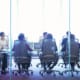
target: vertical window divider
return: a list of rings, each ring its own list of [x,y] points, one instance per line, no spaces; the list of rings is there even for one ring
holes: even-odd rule
[[[9,61],[9,66],[10,64],[9,68],[10,78],[10,80],[12,80],[12,0],[10,0],[10,36],[9,34],[10,40],[9,38],[10,42],[10,48]]]
[[[70,64],[70,59],[71,55],[70,46],[70,37],[71,25],[71,16],[70,18],[71,14],[71,11],[70,13],[71,9],[71,0],[69,0],[68,4],[69,10],[69,14],[68,12],[69,16],[67,17],[69,17],[68,21],[69,19],[68,24],[69,22],[68,26],[69,24],[69,28],[68,41],[68,48],[69,60],[69,66]],[[70,69],[71,69],[71,68],[70,67]]]

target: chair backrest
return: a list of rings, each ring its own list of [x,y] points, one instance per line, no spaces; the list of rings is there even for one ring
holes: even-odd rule
[[[76,63],[79,61],[79,45],[78,42],[75,41],[70,41],[70,53],[69,53],[69,45],[67,45],[65,54],[63,56],[64,61],[68,63],[69,61],[70,60],[70,62],[76,62]],[[69,55],[71,56],[69,57]],[[70,58],[70,59],[69,58]]]
[[[26,41],[16,41],[13,48],[14,50],[14,56],[17,57],[26,57],[28,54],[27,46],[26,45]]]
[[[42,45],[42,53],[45,54],[54,54],[56,51],[56,43],[54,41],[50,40],[45,40]]]
[[[79,44],[77,42],[73,41],[71,41],[70,44],[70,55],[73,56],[79,57]],[[67,45],[66,53],[68,53],[68,52],[69,48],[68,50],[69,46]]]

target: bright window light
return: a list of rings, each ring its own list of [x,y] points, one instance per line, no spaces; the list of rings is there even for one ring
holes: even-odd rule
[[[40,37],[41,35],[42,37],[42,33],[46,31],[47,32],[52,33],[54,38],[55,38],[58,46],[59,47],[61,41],[63,36],[64,36],[66,32],[69,28],[69,0],[12,0],[11,7],[11,17],[12,25],[11,23],[12,33],[12,39],[13,41],[18,38],[17,37],[19,33],[23,32],[28,40],[28,41],[32,42],[36,42],[39,41]],[[80,33],[79,29],[80,25],[80,9],[79,11],[80,4],[79,6],[80,0],[71,0],[70,3],[70,22],[71,32],[75,34],[78,39],[80,37]],[[4,31],[7,34],[9,34],[10,30],[9,32],[10,26],[10,0],[0,0],[0,31]]]

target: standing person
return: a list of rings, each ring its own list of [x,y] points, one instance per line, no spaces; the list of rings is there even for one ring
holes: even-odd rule
[[[13,49],[12,49],[14,52],[14,56],[15,62],[16,62],[18,66],[19,72],[20,73],[22,69],[27,69],[27,71],[29,67],[31,62],[31,54],[29,54],[29,51],[33,51],[32,50],[29,45],[25,39],[25,37],[23,33],[20,33],[18,37],[18,41],[17,39],[13,46]],[[28,60],[25,58],[30,58]],[[21,69],[21,67],[22,67],[22,68]]]
[[[6,73],[7,63],[7,55],[5,51],[4,53],[4,50],[9,48],[8,45],[9,47],[8,40],[6,37],[4,32],[1,32],[0,35],[0,51],[2,54],[1,53],[2,57],[2,72],[1,70],[2,74],[5,74]]]

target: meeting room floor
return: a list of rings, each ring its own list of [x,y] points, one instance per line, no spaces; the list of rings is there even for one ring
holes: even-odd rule
[[[24,73],[19,74],[15,75],[12,73],[11,72],[6,74],[0,74],[0,80],[80,80],[80,72],[77,74],[75,71],[73,75],[72,77],[70,72],[66,73],[65,73],[62,75],[57,72],[56,71],[54,76],[54,73],[48,74],[45,73],[42,77],[40,74],[41,73],[39,73],[42,68],[40,67],[36,67],[36,65],[40,62],[39,59],[35,58],[36,59],[32,59],[32,67],[31,65],[30,70],[33,70],[33,74],[28,75]],[[66,69],[65,69],[64,65],[63,67],[60,66],[63,66],[58,64],[63,62],[62,59],[60,59],[57,64],[54,68],[53,70],[57,70],[61,72],[63,72],[63,71],[67,69],[68,71],[70,67],[69,66],[68,64]],[[12,71],[15,70],[17,70],[17,66],[14,61],[13,59],[12,62]],[[76,66],[75,65],[75,69],[79,71],[80,71],[80,69]]]

